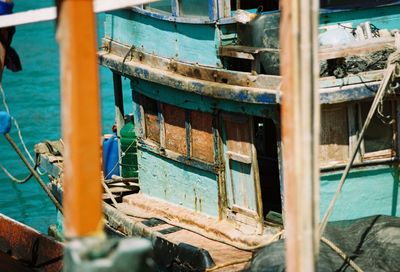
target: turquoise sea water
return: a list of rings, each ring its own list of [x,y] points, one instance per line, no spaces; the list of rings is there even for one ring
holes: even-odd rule
[[[23,67],[23,71],[17,73],[5,72],[3,76],[3,86],[11,113],[18,121],[26,143],[33,156],[33,148],[35,144],[47,139],[51,140],[60,138],[60,96],[59,57],[58,46],[55,40],[55,25],[53,21],[29,25],[19,26],[14,37],[13,46],[20,55]],[[56,222],[56,211],[51,202],[34,179],[22,185],[13,184],[0,169],[0,212],[46,233],[48,225]],[[109,133],[113,123],[114,113],[112,83],[112,73],[108,70],[101,67],[100,71],[102,102],[103,131]],[[0,163],[16,176],[22,178],[29,173],[18,157],[4,138],[0,134]],[[37,8],[51,6],[54,1],[44,0],[39,1],[21,0],[15,0],[15,12]],[[98,15],[98,36],[102,37],[102,23],[103,15]],[[125,99],[129,107],[129,91],[127,79],[124,83]],[[17,142],[18,138],[15,128],[10,134]],[[0,111],[4,111],[3,103],[0,103]],[[85,132],[83,127],[80,132]],[[47,180],[46,176],[42,177]]]

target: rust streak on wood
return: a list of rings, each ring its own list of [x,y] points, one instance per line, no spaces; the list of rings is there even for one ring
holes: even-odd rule
[[[165,145],[167,149],[177,152],[184,155],[187,153],[186,136],[185,119],[186,121],[185,110],[174,106],[166,104],[163,104],[163,111],[165,130]]]
[[[191,145],[192,149],[192,156],[201,160],[208,162],[213,162],[214,158],[213,145],[214,147],[212,129],[213,118],[211,114],[197,111],[191,111],[191,130],[192,128],[191,135],[192,141]]]
[[[160,143],[160,124],[158,116],[157,102],[155,100],[148,98],[144,96],[140,96],[140,102],[143,108],[146,138],[147,138],[157,143]]]

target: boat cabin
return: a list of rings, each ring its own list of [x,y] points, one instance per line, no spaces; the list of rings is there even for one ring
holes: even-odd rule
[[[257,108],[247,107],[237,103],[209,98],[196,95],[176,94],[176,90],[159,85],[140,82],[138,86],[132,83],[135,113],[135,123],[138,140],[138,158],[141,193],[173,203],[219,219],[225,219],[249,225],[261,227],[269,211],[281,213],[281,189],[278,153],[280,148],[278,117],[278,108],[272,104],[265,114]]]

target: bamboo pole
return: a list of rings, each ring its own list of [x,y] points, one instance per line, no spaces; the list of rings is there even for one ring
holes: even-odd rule
[[[41,22],[55,20],[57,15],[56,7],[47,7],[38,9],[25,11],[12,14],[8,15],[0,16],[0,28],[8,27]],[[97,13],[119,9],[143,4],[156,1],[158,0],[93,0],[86,0],[93,3],[94,7],[94,11]]]
[[[280,30],[281,52],[282,94],[282,104],[281,108],[284,173],[284,189],[285,195],[284,199],[286,262],[287,272],[311,272],[316,270],[316,264],[319,248],[318,224],[319,218],[319,169],[318,156],[319,134],[319,97],[317,81],[319,77],[318,47],[317,38],[319,0],[282,0],[281,5],[281,21]]]
[[[59,25],[57,37],[60,44],[61,60],[61,90],[62,112],[62,133],[65,145],[64,166],[64,191],[63,200],[65,217],[64,222],[65,234],[67,238],[75,238],[97,236],[102,234],[103,224],[102,211],[101,164],[100,159],[101,155],[100,142],[101,129],[98,69],[96,55],[95,15],[93,11],[93,1],[87,0],[62,0],[60,6]]]

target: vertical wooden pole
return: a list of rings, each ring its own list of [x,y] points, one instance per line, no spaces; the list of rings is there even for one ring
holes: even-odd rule
[[[64,191],[63,200],[65,221],[64,219],[65,234],[67,238],[77,238],[101,235],[103,227],[101,198],[102,190],[100,181],[101,177],[100,106],[98,70],[96,56],[96,39],[95,16],[93,12],[93,2],[89,0],[61,0],[59,16],[58,39],[60,43],[61,57],[61,90],[62,112],[62,133],[65,145],[64,166]]]
[[[119,137],[120,135],[120,130],[124,124],[124,106],[123,97],[122,82],[121,75],[118,74],[113,72],[113,79],[114,91],[115,111],[115,120],[117,128],[117,133]]]
[[[319,5],[319,0],[281,0],[281,22],[280,29],[281,51],[282,99],[281,113],[282,121],[282,133],[284,162],[284,184],[285,194],[284,198],[286,242],[286,264],[288,272],[310,272],[315,271],[319,247],[318,233],[319,211],[319,165],[318,158],[319,130],[320,122],[318,82],[319,76],[318,48],[317,37]]]

